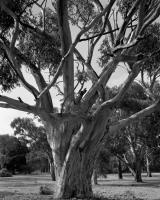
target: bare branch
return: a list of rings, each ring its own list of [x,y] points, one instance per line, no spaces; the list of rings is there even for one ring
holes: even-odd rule
[[[11,66],[16,73],[19,78],[29,92],[30,92],[34,95],[35,99],[36,99],[39,93],[36,89],[25,80],[21,71],[20,72],[20,67],[15,58],[15,56],[12,50],[11,52],[10,50],[5,44],[2,40],[0,42],[3,47],[4,51],[5,49],[6,54],[8,57],[8,61],[10,62]]]
[[[87,58],[87,63],[91,63],[92,58],[94,49],[96,45],[100,39],[105,30],[107,23],[109,23],[108,17],[109,17],[110,10],[106,13],[105,18],[103,24],[102,31],[101,29],[100,34],[93,43],[91,41],[91,45],[89,51],[88,60]],[[113,30],[110,30],[110,34],[111,32]]]
[[[19,30],[19,24],[18,20],[15,20],[15,30],[13,34],[12,40],[10,46],[10,47],[12,51],[15,46],[16,41],[18,36]]]
[[[139,112],[136,113],[125,119],[120,120],[114,124],[112,124],[110,125],[110,129],[111,133],[121,128],[122,128],[127,125],[133,121],[144,117],[156,111],[159,111],[160,109],[160,100],[159,100],[150,106],[144,109]]]
[[[104,9],[100,14],[98,14],[88,26],[83,28],[78,34],[76,37],[75,41],[74,42],[75,46],[74,44],[75,47],[78,42],[79,41],[80,41],[81,36],[94,26],[98,21],[101,17],[103,17],[107,12],[107,15],[109,15],[111,7],[112,7],[115,2],[115,0],[114,0],[110,1],[110,2]]]
[[[143,24],[145,16],[145,13],[146,9],[145,11],[146,0],[145,0],[141,2],[138,14],[138,25],[137,26],[135,35],[137,36],[139,34],[139,30],[140,30]]]
[[[56,73],[55,74],[52,80],[45,88],[39,95],[37,98],[39,99],[40,98],[48,91],[49,91],[49,90],[56,82],[60,74],[62,69],[65,62],[65,60],[68,56],[70,52],[70,50],[69,50],[66,55],[62,58]]]
[[[90,99],[92,98],[97,91],[98,88],[107,83],[111,76],[113,72],[116,68],[119,62],[119,56],[118,56],[115,58],[111,59],[109,63],[106,66],[102,72],[99,79],[98,80],[93,86],[87,93],[84,97],[83,100],[82,105],[84,106],[84,110],[88,108]]]
[[[21,103],[20,101],[13,99],[9,97],[0,95],[0,102],[4,102],[5,103],[0,103],[0,107],[6,108],[10,108],[26,112],[28,112],[36,114],[38,113],[36,107],[30,105],[25,103]]]
[[[141,1],[137,0],[136,1],[133,5],[129,12],[127,17],[125,19],[121,27],[118,35],[116,39],[116,44],[115,42],[116,45],[115,46],[119,45],[121,40],[124,36],[125,32],[129,22],[131,19],[133,15],[136,11],[138,8]]]
[[[87,63],[83,57],[77,49],[75,47],[74,52],[78,60],[84,64],[87,68],[87,73],[93,84],[97,81],[99,77],[98,76],[97,74],[92,67],[91,64]]]
[[[59,38],[58,33],[58,28],[53,26],[52,26],[54,33],[53,35],[53,33],[51,34],[42,30],[41,30],[37,27],[35,27],[29,24],[27,24],[21,21],[18,22],[25,28],[29,29],[29,30],[33,32],[31,33],[37,34],[39,36],[47,39],[53,43],[53,42],[57,41],[58,36]]]
[[[139,34],[143,34],[143,33],[147,26],[157,19],[159,17],[160,13],[160,3],[156,8],[156,9],[150,18],[144,23],[139,32],[141,33]]]
[[[132,47],[138,44],[140,40],[141,42],[141,40],[145,38],[143,37],[137,36],[136,39],[135,39],[131,42],[124,45],[119,45],[115,47],[112,51],[113,51],[113,53],[117,52],[118,50],[127,49]]]
[[[53,79],[48,85],[40,94],[38,97],[38,98],[42,98],[40,97],[47,92],[55,83],[60,74],[62,69],[65,62],[65,61],[70,54],[72,52],[79,41],[80,37],[92,27],[105,13],[109,11],[113,4],[114,4],[115,0],[114,0],[112,1],[111,1],[109,5],[107,5],[105,9],[86,27],[79,32],[74,41],[70,47],[68,51],[63,57],[64,58],[62,58],[56,73],[54,77],[53,78]]]
[[[116,32],[118,29],[119,31],[119,28],[115,28],[117,29],[110,30],[106,32],[102,33],[99,33],[89,37],[80,39],[79,42],[86,41],[97,37],[109,34]]]

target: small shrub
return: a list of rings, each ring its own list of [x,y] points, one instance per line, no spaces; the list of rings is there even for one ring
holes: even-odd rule
[[[12,177],[12,175],[6,168],[2,168],[0,171],[0,177]]]
[[[53,192],[48,186],[44,185],[45,186],[41,186],[40,189],[40,194],[43,195],[53,195]]]

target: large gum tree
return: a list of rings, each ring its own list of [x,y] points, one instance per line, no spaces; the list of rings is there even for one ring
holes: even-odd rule
[[[31,113],[41,118],[46,129],[48,140],[51,147],[55,166],[55,171],[57,183],[57,197],[64,198],[78,197],[85,198],[92,196],[91,178],[94,166],[95,159],[102,147],[107,135],[114,133],[119,129],[138,117],[142,117],[158,109],[160,105],[159,100],[143,110],[125,119],[120,120],[113,124],[111,122],[112,113],[118,106],[122,100],[126,92],[139,73],[143,62],[153,56],[158,54],[159,50],[144,56],[141,52],[136,53],[135,48],[138,43],[143,41],[144,30],[159,17],[160,11],[160,0],[154,0],[150,1],[146,0],[125,1],[127,0],[108,0],[104,1],[96,0],[52,0],[52,2],[45,0],[27,0],[23,1],[17,0],[0,0],[0,56],[0,82],[3,90],[10,90],[18,84],[25,87],[34,97],[35,104],[30,105],[26,102],[8,97],[3,94],[0,95],[0,106],[4,108],[9,108]],[[107,95],[108,82],[116,69],[119,63],[124,63],[130,68],[128,76],[115,96],[109,99]],[[95,71],[95,62],[91,62],[97,54],[93,54],[104,37],[108,38],[106,46],[108,53],[105,61],[98,75]],[[57,87],[58,92],[63,96],[60,112],[55,111],[55,106],[54,99],[52,95],[52,87]],[[36,86],[31,83],[24,75],[25,67],[27,68],[35,80]],[[81,52],[79,46],[80,42],[87,50],[85,53]],[[74,26],[78,26],[77,36],[73,35],[72,32]],[[46,69],[50,74],[50,81],[46,80]],[[90,87],[86,87],[84,81],[90,79]],[[40,14],[36,15],[39,8]]]

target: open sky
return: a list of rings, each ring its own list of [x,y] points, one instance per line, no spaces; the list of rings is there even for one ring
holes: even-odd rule
[[[13,130],[10,126],[11,121],[17,117],[33,117],[33,115],[29,114],[19,111],[11,109],[8,109],[0,108],[0,134],[13,134]],[[11,97],[17,99],[19,96],[25,102],[30,104],[34,104],[34,101],[32,96],[27,90],[22,87],[18,87],[11,92],[9,93],[3,93],[2,95],[10,96]],[[121,83],[126,79],[127,73],[123,66],[119,66],[118,68],[112,76],[112,77],[109,83],[110,86],[122,84]],[[98,48],[97,48],[94,54],[93,63],[94,68],[98,73],[99,69],[96,58],[100,56],[99,55]],[[60,106],[60,102],[58,97],[56,95],[55,90],[52,91],[52,95],[54,98],[54,106]],[[87,55],[86,49],[87,49],[85,45],[82,42],[78,47],[78,48],[83,55]],[[35,83],[34,82],[29,73],[27,71],[25,74],[26,79],[31,83]],[[75,37],[76,33],[77,33],[77,29],[71,27],[73,37]],[[105,4],[106,2],[106,0],[102,0],[102,3]]]

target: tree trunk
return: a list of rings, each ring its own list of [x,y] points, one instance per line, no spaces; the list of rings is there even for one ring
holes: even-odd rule
[[[50,172],[52,180],[52,181],[56,181],[55,171],[54,167],[54,163],[52,163],[54,162],[50,163]]]
[[[105,138],[108,132],[108,128],[106,128],[106,121],[109,122],[103,115],[96,118],[92,121],[90,118],[85,120],[85,123],[81,123],[77,122],[75,124],[71,121],[67,122],[63,122],[56,127],[54,127],[51,123],[46,124],[46,128],[48,135],[48,140],[52,150],[53,160],[54,158],[55,171],[57,186],[55,194],[55,198],[66,199],[76,198],[87,199],[91,198],[93,196],[92,187],[92,176],[95,162],[95,158],[96,158],[100,151]]]
[[[141,162],[142,161],[138,160],[136,162],[135,177],[135,181],[138,182],[142,182],[141,171]]]
[[[122,165],[120,159],[118,159],[118,177],[119,179],[123,179],[122,170]]]
[[[72,198],[88,198],[92,197],[93,194],[92,189],[91,179],[93,171],[93,167],[94,159],[93,160],[85,153],[81,153],[79,150],[75,152],[72,152],[71,158],[64,164],[61,170],[59,177],[56,177],[57,181],[58,181],[58,185],[56,197],[57,198],[67,199]]]
[[[146,156],[146,163],[147,175],[148,177],[152,177],[151,171],[150,168],[150,164],[148,156]]]
[[[98,178],[97,175],[97,170],[95,169],[94,168],[92,177],[93,179],[93,183],[94,185],[98,185],[97,178]]]

